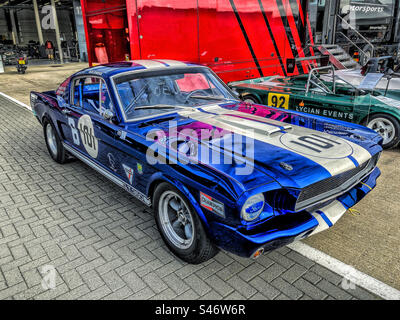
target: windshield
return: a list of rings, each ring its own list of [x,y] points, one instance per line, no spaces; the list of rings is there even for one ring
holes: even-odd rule
[[[228,89],[208,70],[204,68],[194,68],[189,70],[158,72],[151,72],[139,74],[134,73],[118,77],[115,81],[117,90],[125,116],[127,121],[144,117],[162,114],[187,107],[194,107],[207,104],[216,103],[231,99],[235,99]]]

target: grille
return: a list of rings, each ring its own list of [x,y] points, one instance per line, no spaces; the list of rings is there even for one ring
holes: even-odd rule
[[[318,201],[324,200],[328,200],[328,198],[339,193],[343,193],[361,181],[364,176],[372,171],[373,168],[375,167],[380,154],[376,154],[368,161],[355,168],[335,176],[328,178],[305,187],[299,194],[296,205],[296,211],[311,205]]]

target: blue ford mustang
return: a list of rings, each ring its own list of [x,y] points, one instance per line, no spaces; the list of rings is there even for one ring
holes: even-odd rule
[[[205,67],[171,60],[139,60],[103,65],[85,69],[69,77],[55,91],[30,93],[33,113],[43,126],[45,141],[51,157],[60,164],[72,157],[78,158],[149,206],[153,207],[158,228],[167,246],[180,258],[190,263],[201,263],[215,255],[219,247],[242,256],[255,258],[268,251],[329,228],[349,209],[374,188],[380,172],[376,166],[381,150],[382,138],[375,132],[361,126],[311,115],[242,102],[211,70]]]

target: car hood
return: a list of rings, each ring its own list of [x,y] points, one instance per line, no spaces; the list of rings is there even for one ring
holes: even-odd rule
[[[379,146],[369,138],[376,137],[376,133],[356,127],[345,127],[335,124],[335,121],[317,121],[306,116],[300,117],[291,113],[264,106],[237,103],[233,104],[210,105],[200,108],[182,108],[175,117],[157,123],[143,131],[144,135],[157,132],[157,144],[162,145],[167,149],[176,152],[178,158],[182,155],[230,177],[240,185],[243,191],[276,181],[283,187],[294,188],[301,188],[326,178],[348,171],[369,160],[373,154],[381,150]],[[317,126],[322,124],[319,132],[305,126]]]
[[[307,81],[307,76],[303,75],[288,77],[278,76],[270,76],[261,78],[239,81],[230,83],[230,86],[235,87],[240,87],[246,89],[251,89],[267,91],[270,90],[276,91],[280,91],[286,93],[297,94],[295,93],[302,94],[305,92],[305,88]]]

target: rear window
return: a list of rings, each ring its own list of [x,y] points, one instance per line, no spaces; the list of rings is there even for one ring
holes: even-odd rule
[[[68,99],[69,94],[68,89],[70,81],[70,78],[67,78],[65,81],[60,84],[56,91],[56,95],[59,96],[61,96],[66,102]]]

